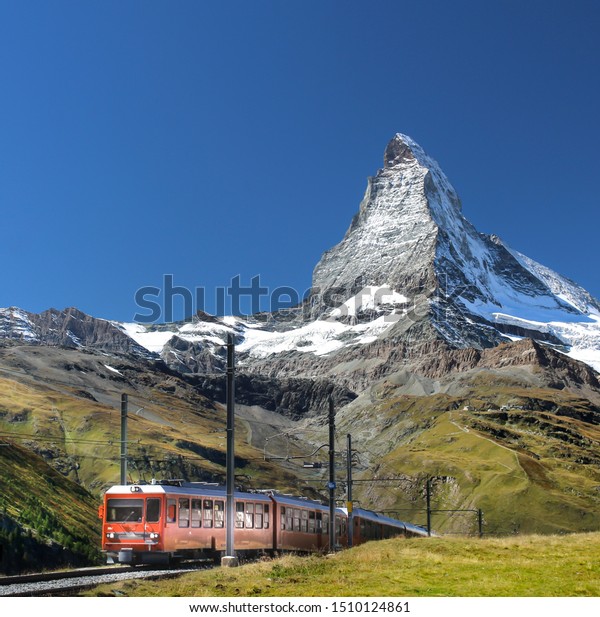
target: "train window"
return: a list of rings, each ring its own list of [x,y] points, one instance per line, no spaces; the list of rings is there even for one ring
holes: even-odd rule
[[[179,527],[189,527],[190,517],[189,502],[189,498],[179,498]]]
[[[265,504],[264,507],[264,527],[265,529],[269,528],[270,521],[269,512],[269,504]]]
[[[176,500],[171,498],[167,500],[167,523],[174,523],[176,520]]]
[[[371,521],[367,521],[366,524],[366,534],[367,538],[371,539],[375,538],[375,527],[373,522]]]
[[[255,528],[260,529],[264,528],[263,527],[263,504],[258,504],[258,502],[255,506]]]
[[[308,523],[308,533],[314,534],[316,529],[316,523],[315,514],[317,514],[313,511],[311,511],[307,514],[309,514]]]
[[[323,533],[323,529],[322,514],[321,512],[316,512],[316,532],[319,533]]]
[[[146,502],[146,522],[153,523],[157,523],[160,519],[160,507],[161,503],[159,498],[148,498]]]
[[[281,507],[280,512],[281,512],[280,517],[281,518],[280,523],[281,529],[284,530],[286,529],[286,509],[285,507]]]
[[[143,499],[108,499],[107,504],[107,522],[141,522],[142,518],[143,503]]]
[[[306,510],[302,510],[301,513],[301,519],[300,523],[301,527],[300,529],[301,531],[306,533],[308,530],[308,511]]]
[[[215,528],[224,528],[224,501],[214,501],[214,524]]]
[[[300,531],[300,510],[295,508],[293,511],[293,530],[296,531]]]
[[[213,500],[204,500],[204,505],[203,526],[206,528],[213,528]]]
[[[236,502],[236,513],[235,528],[243,528],[244,526],[245,505],[244,502]]]
[[[323,522],[322,533],[326,535],[330,534],[329,533],[329,515],[327,514],[323,514]]]
[[[254,504],[252,503],[246,503],[245,526],[247,528],[254,528]]]
[[[202,499],[192,499],[191,504],[191,528],[197,528],[201,527],[202,523]]]

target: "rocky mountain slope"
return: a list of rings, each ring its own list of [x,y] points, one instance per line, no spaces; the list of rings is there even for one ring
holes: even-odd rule
[[[120,353],[142,358],[152,358],[156,356],[123,333],[121,329],[109,321],[92,317],[72,307],[62,310],[50,309],[39,314],[31,313],[15,307],[0,309],[0,339],[10,340],[29,344],[55,346],[76,349],[90,349],[112,353]]]
[[[26,342],[125,353],[148,358],[159,356],[173,369],[183,373],[210,374],[223,370],[225,341],[228,334],[235,333],[240,364],[246,371],[284,378],[289,376],[312,378],[315,363],[320,373],[358,392],[364,385],[359,377],[381,358],[382,348],[410,346],[416,356],[425,354],[433,342],[442,342],[448,349],[493,347],[504,341],[533,338],[600,369],[600,303],[581,287],[504,244],[499,238],[479,233],[462,214],[460,199],[438,164],[411,138],[397,133],[384,152],[384,167],[368,180],[365,196],[343,240],[324,254],[314,270],[311,293],[301,306],[284,312],[253,315],[246,318],[211,316],[201,313],[184,323],[142,325],[110,322],[85,315],[76,309],[52,310],[36,315],[14,308],[0,310],[0,337]],[[353,377],[352,361],[358,374]]]
[[[357,391],[362,388],[361,377],[370,364],[377,364],[384,348],[409,346],[414,356],[423,356],[434,342],[443,343],[448,349],[465,348],[485,349],[506,341],[530,338],[541,341],[574,358],[600,369],[600,303],[581,287],[505,245],[498,237],[479,233],[463,215],[459,198],[438,164],[409,137],[397,133],[384,152],[384,166],[369,181],[359,209],[342,241],[324,254],[314,270],[312,289],[306,301],[298,308],[283,312],[250,316],[246,319],[230,317],[216,318],[200,314],[186,323],[157,325],[113,324],[144,348],[160,355],[169,365],[182,372],[205,373],[223,369],[222,347],[228,333],[235,333],[243,369],[283,377],[292,375],[312,378],[315,364],[330,377]]]

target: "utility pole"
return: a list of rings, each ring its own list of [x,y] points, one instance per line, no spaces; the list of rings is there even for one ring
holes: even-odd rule
[[[334,553],[336,545],[335,532],[336,528],[335,511],[335,490],[336,486],[335,479],[335,413],[333,400],[331,396],[329,398],[329,481],[328,485],[329,491],[329,551]]]
[[[120,485],[127,485],[127,422],[128,400],[128,395],[124,393],[121,396],[121,440],[120,463]]]
[[[226,486],[226,554],[221,561],[221,566],[236,567],[239,563],[234,551],[234,534],[235,516],[234,505],[235,459],[234,444],[235,370],[235,353],[233,335],[228,333],[227,348],[227,357],[226,380],[227,389],[226,396],[227,420]]]
[[[428,476],[426,486],[426,498],[427,520],[427,530],[428,536],[431,536],[431,502],[430,504],[431,498],[431,478]]]
[[[352,485],[352,439],[351,434],[347,434],[347,502],[348,524],[348,546],[349,548],[353,546],[353,508]]]

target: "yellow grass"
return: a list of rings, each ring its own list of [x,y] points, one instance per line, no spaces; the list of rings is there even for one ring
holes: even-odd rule
[[[183,575],[179,578],[163,581],[133,581],[101,586],[85,595],[97,595],[213,597],[265,597],[290,596],[297,597],[344,596],[348,597],[491,596],[521,597],[530,596],[600,596],[600,532],[565,536],[524,536],[507,538],[461,539],[456,538],[398,539],[370,543],[330,556],[291,556],[244,565],[238,569],[220,568]]]

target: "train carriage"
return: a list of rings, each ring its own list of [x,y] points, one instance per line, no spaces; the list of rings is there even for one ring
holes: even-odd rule
[[[386,539],[400,536],[404,537],[427,536],[427,531],[421,527],[361,508],[355,508],[352,515],[353,533],[353,544],[357,545],[368,541]]]
[[[133,485],[117,485],[106,491],[99,513],[102,520],[102,549],[106,554],[108,563],[164,563],[183,558],[218,558],[226,553],[226,487],[192,482],[172,481],[171,482]],[[330,514],[329,507],[309,499],[268,492],[252,492],[234,491],[234,551],[240,556],[282,552],[323,552],[329,550]],[[353,543],[357,545],[366,541],[401,536],[424,536],[428,533],[422,528],[369,511],[358,508],[353,511]],[[345,509],[335,508],[335,531],[336,547],[346,547],[348,543],[348,515]]]
[[[276,532],[275,537],[274,549],[278,551],[317,552],[329,550],[329,522],[330,512],[329,507],[318,502],[302,498],[272,493],[271,498],[275,505]],[[336,509],[336,540],[339,545],[346,546],[347,542],[346,529],[346,517],[341,509]]]
[[[135,563],[165,563],[174,558],[197,557],[216,557],[226,549],[225,510],[227,496],[223,487],[188,484],[179,486],[160,484],[115,486],[107,491],[99,513],[103,521],[102,548],[106,553],[108,562]],[[235,505],[235,550],[243,552],[259,552],[271,547],[273,532],[271,523],[272,501],[265,495],[235,491],[234,495]]]

